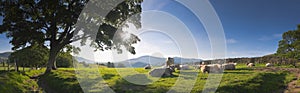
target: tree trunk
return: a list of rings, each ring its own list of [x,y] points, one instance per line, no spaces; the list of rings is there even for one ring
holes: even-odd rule
[[[17,62],[16,65],[16,71],[19,72],[19,66]]]
[[[19,72],[19,68],[17,60],[15,58],[15,71]]]
[[[9,71],[10,71],[9,61],[7,61],[8,72]]]
[[[58,53],[60,49],[52,49],[54,48],[50,49],[50,52],[48,61],[46,71],[45,73],[50,73],[52,69],[53,70],[56,70],[57,69],[56,64],[56,58]]]

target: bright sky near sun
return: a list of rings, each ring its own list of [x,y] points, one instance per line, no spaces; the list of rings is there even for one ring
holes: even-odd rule
[[[300,25],[300,0],[209,0],[218,15],[224,29],[227,47],[227,52],[226,57],[246,57],[261,56],[273,53],[275,53],[278,45],[278,42],[281,38],[281,34],[289,30],[294,30],[299,23]],[[207,34],[202,24],[190,10],[174,0],[144,0],[142,7],[144,12],[155,11],[158,13],[168,14],[172,18],[178,21],[167,21],[168,18],[153,16],[153,19],[148,13],[142,13],[142,29],[136,29],[132,27],[125,29],[131,31],[145,31],[145,33],[139,33],[138,37],[142,40],[136,46],[137,55],[129,55],[129,58],[134,58],[145,55],[150,55],[162,57],[177,56],[182,56],[181,51],[192,51],[190,50],[183,50],[178,47],[178,42],[173,38],[184,39],[188,37],[173,37],[167,34],[159,33],[160,29],[165,29],[174,30],[174,32],[186,31],[192,34],[192,36],[195,40],[197,48],[197,52],[199,56],[191,55],[185,55],[182,57],[207,59],[211,59],[211,48]],[[0,52],[11,51],[11,46],[8,40],[3,33],[0,37]],[[97,57],[96,61],[105,62],[112,61],[111,52],[107,51],[100,53],[96,53],[95,58]],[[150,23],[163,24],[170,24],[163,27],[154,29],[143,29],[143,25],[149,25]],[[0,25],[2,20],[0,16]],[[180,24],[186,25],[181,27]]]

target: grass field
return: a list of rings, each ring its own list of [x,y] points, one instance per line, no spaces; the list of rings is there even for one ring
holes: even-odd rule
[[[50,74],[42,75],[35,81],[29,78],[30,77],[35,76],[43,72],[45,70],[31,70],[24,73],[10,72],[1,72],[0,77],[0,84],[6,86],[1,86],[0,90],[9,93],[15,93],[28,92],[28,90],[42,90],[37,86],[43,86],[44,90],[49,91],[63,93],[67,92],[72,93],[83,92],[81,87],[88,90],[88,92],[99,92],[104,91],[103,88],[106,85],[110,87],[114,91],[120,93],[150,93],[167,92],[175,85],[178,78],[180,78],[185,82],[178,82],[181,83],[191,83],[195,79],[196,81],[191,91],[193,93],[197,93],[203,91],[204,86],[209,75],[201,73],[195,78],[192,78],[193,75],[199,73],[194,70],[186,70],[181,73],[190,73],[182,75],[179,71],[175,72],[173,77],[168,77],[158,78],[152,77],[148,75],[148,70],[141,68],[136,68],[133,70],[140,73],[136,74],[131,74],[129,68],[109,68],[89,69],[82,70],[85,74],[81,75],[78,83],[74,68],[61,68],[58,70],[54,71]],[[229,70],[224,72],[221,82],[216,92],[223,93],[264,93],[281,92],[285,87],[295,76],[289,72],[285,71],[267,72],[260,71],[254,70],[243,65],[239,65],[236,70]],[[185,92],[188,86],[181,86],[172,92]],[[147,85],[136,84],[128,82],[125,78],[132,78],[128,81],[141,81]],[[260,68],[264,65],[259,65],[255,68]],[[80,86],[79,83],[80,82],[86,86]],[[14,89],[18,89],[18,91],[13,91]],[[141,79],[136,77],[144,77]],[[121,75],[118,73],[122,73]]]
[[[35,80],[31,79],[30,78],[27,74],[23,73],[16,72],[12,71],[11,72],[1,71],[0,78],[0,91],[6,93],[28,93],[36,91],[40,91],[41,90],[38,86],[37,82]],[[37,72],[35,71],[31,71],[33,72],[28,72],[29,76],[32,73]]]

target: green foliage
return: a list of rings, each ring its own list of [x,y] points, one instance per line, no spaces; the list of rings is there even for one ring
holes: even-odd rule
[[[300,25],[297,26],[299,27],[295,30],[292,30],[284,33],[282,36],[282,40],[280,41],[279,42],[279,46],[277,50],[277,55],[279,55],[285,57],[297,59],[300,59],[300,53],[299,55],[300,51]]]
[[[70,53],[66,52],[61,52],[57,55],[59,56],[56,58],[56,63],[57,67],[72,67],[73,65],[73,61],[76,61],[74,60],[76,59],[73,60],[72,55]]]
[[[38,45],[33,45],[16,51],[12,53],[10,57],[9,58],[11,61],[12,62],[16,61],[19,66],[32,67],[44,67],[46,64],[48,60],[49,50],[47,47]],[[76,60],[72,58],[73,56],[71,55],[69,49],[67,52],[63,51],[59,52],[59,53],[56,59],[56,65],[59,67],[72,67],[73,63],[71,62],[76,61]]]
[[[45,65],[47,61],[48,57],[48,52],[49,54],[48,50],[49,51],[47,47],[35,44],[34,45],[26,47],[26,48],[21,49],[14,52],[10,55],[9,60],[12,62],[16,61],[19,66],[34,67],[40,66],[40,67]]]
[[[107,65],[108,68],[114,68],[115,67],[114,63],[110,62],[108,62]]]

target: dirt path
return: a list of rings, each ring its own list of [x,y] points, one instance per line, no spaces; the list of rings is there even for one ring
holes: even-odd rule
[[[297,80],[299,80],[300,78],[300,73],[297,73],[296,78],[289,83],[288,84],[286,90],[285,89],[284,93],[300,93],[300,85],[297,85]]]
[[[297,80],[299,80],[300,78],[300,69],[296,68],[281,68],[275,67],[272,67],[268,68],[259,68],[255,70],[264,71],[272,72],[283,71],[288,71],[294,74],[295,74],[295,78],[289,83],[288,84],[285,89],[282,90],[283,93],[300,93],[300,85],[297,85]]]

